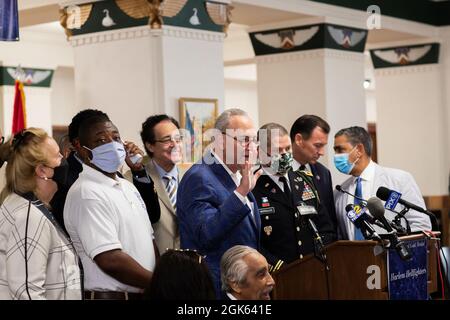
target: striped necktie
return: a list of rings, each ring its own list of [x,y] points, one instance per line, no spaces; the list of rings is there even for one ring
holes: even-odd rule
[[[172,205],[175,210],[176,210],[177,183],[175,178],[169,175],[166,175],[163,177],[166,182],[165,189],[166,187],[167,194]]]
[[[358,177],[356,180],[355,195],[356,197],[361,198],[362,198],[362,188],[361,177]],[[355,240],[365,240],[365,239],[360,229],[355,226]],[[355,198],[354,199],[354,204],[356,205],[360,205],[361,201],[359,199]]]

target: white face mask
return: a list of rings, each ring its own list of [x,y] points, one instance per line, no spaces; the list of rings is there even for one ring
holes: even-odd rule
[[[124,162],[126,157],[126,152],[124,146],[120,143],[116,141],[112,141],[112,142],[101,145],[93,149],[92,150],[84,146],[83,147],[92,152],[92,158],[90,162],[103,171],[109,173],[114,173],[118,171],[118,170]]]

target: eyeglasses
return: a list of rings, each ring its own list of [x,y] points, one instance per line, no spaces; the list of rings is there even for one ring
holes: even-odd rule
[[[259,142],[257,137],[256,136],[250,137],[252,136],[236,136],[238,137],[232,136],[230,135],[225,132],[222,132],[222,134],[226,135],[232,138],[236,141],[242,146],[246,146],[252,143],[257,146],[259,145]]]
[[[170,137],[170,136],[163,139],[155,140],[155,142],[158,142],[163,144],[166,145],[170,144],[171,142],[178,143],[182,142],[184,138],[184,136],[180,135],[176,135],[178,136]]]
[[[171,251],[178,252],[182,252],[189,256],[194,257],[192,258],[198,259],[198,263],[200,264],[202,263],[202,259],[204,259],[206,258],[206,254],[205,256],[200,255],[195,249],[180,249],[176,248],[170,249],[172,248],[166,248],[166,253]]]

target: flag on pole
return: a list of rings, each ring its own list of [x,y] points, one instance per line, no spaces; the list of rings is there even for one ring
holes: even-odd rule
[[[17,0],[0,0],[0,41],[19,41],[19,33],[18,10],[18,4]]]
[[[25,128],[26,128],[26,117],[25,98],[23,86],[22,82],[16,79],[15,84],[15,96],[14,101],[13,114],[12,133],[13,135],[18,132]]]

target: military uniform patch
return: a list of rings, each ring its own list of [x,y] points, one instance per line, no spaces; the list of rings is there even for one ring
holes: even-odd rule
[[[313,175],[311,171],[303,170],[305,171],[301,171],[303,172],[308,176],[313,177]]]
[[[265,232],[267,236],[271,236],[270,235],[272,232],[272,226],[265,226],[264,228],[264,232]]]
[[[305,201],[316,198],[314,193],[309,185],[305,183],[304,185],[304,189],[302,195],[302,200]]]
[[[297,177],[294,178],[294,181],[298,183],[303,182],[303,178],[297,176]]]

